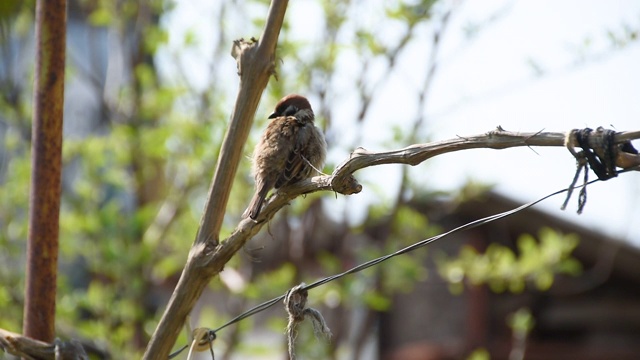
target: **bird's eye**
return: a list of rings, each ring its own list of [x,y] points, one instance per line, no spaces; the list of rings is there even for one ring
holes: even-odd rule
[[[284,110],[283,115],[284,116],[291,116],[295,115],[298,111],[298,109],[296,106],[290,105]]]

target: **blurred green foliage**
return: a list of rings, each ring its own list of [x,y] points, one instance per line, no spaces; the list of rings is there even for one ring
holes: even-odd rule
[[[542,228],[537,241],[532,235],[524,234],[519,237],[517,243],[517,250],[495,243],[490,244],[484,252],[480,253],[474,247],[468,246],[462,247],[457,257],[451,258],[443,254],[438,257],[438,266],[440,274],[451,284],[451,290],[455,293],[459,293],[463,290],[465,282],[475,285],[487,284],[495,292],[509,291],[515,293],[520,293],[524,290],[527,283],[531,283],[537,289],[542,291],[550,289],[556,274],[578,275],[581,271],[581,264],[570,255],[578,244],[578,238],[574,235],[564,235],[548,228]]]

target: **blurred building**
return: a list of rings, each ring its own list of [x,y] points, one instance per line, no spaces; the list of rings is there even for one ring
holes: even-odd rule
[[[391,310],[381,315],[379,342],[382,359],[424,360],[447,359],[459,359],[477,348],[486,348],[493,359],[519,359],[513,334],[506,321],[512,312],[527,306],[534,316],[535,324],[524,345],[524,359],[637,359],[640,349],[640,251],[636,248],[581,226],[563,221],[532,207],[502,220],[462,233],[454,238],[448,238],[430,245],[430,250],[440,249],[453,254],[462,244],[470,244],[481,250],[493,241],[515,249],[515,241],[522,233],[537,234],[540,227],[549,227],[564,233],[574,233],[580,237],[580,243],[572,255],[583,264],[583,273],[579,276],[557,276],[551,290],[543,292],[527,289],[522,294],[494,293],[483,286],[467,288],[462,295],[456,296],[449,293],[447,284],[436,276],[430,276],[429,281],[418,283],[413,293],[395,296]],[[441,218],[439,222],[445,229],[515,208],[522,205],[494,193],[490,193],[481,199],[464,203]],[[435,265],[430,260],[427,266],[435,272]]]

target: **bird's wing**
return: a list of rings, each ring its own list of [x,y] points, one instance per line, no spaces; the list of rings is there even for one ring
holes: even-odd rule
[[[302,155],[304,152],[309,140],[309,133],[305,127],[307,125],[304,125],[297,128],[297,130],[292,138],[292,145],[286,161],[284,165],[284,169],[275,186],[277,188],[299,181],[308,177],[309,172],[309,168],[305,160]]]

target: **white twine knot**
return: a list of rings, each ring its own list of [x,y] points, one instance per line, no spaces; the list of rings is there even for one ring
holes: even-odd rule
[[[331,332],[326,323],[323,317],[319,311],[315,309],[306,307],[308,295],[308,291],[304,289],[306,283],[301,283],[288,291],[285,295],[284,300],[285,308],[288,314],[288,324],[286,330],[289,356],[291,360],[295,360],[294,344],[297,333],[295,329],[298,323],[302,322],[307,315],[311,318],[316,337],[323,335],[327,337],[331,337]]]

